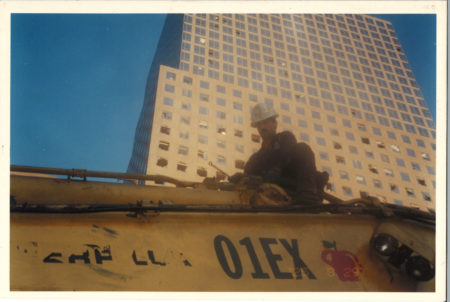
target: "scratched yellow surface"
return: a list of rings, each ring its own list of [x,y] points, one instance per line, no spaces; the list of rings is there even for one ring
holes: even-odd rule
[[[27,214],[11,213],[11,258],[10,283],[11,290],[147,291],[415,291],[418,285],[400,273],[388,269],[370,250],[369,243],[372,233],[384,223],[371,216],[341,215],[272,214],[190,213],[148,213],[144,216],[131,217],[124,213],[72,214]],[[405,228],[412,232],[422,232],[423,237],[434,237],[434,233],[406,223],[394,222],[397,229]],[[434,291],[434,279],[421,288]],[[296,272],[295,264],[300,259],[303,264]],[[221,264],[218,255],[222,250],[224,259]],[[254,250],[255,255],[251,259],[249,247]],[[228,266],[231,273],[227,274],[223,266]],[[88,257],[89,263],[82,259],[83,254]],[[230,249],[235,250],[234,261]],[[342,263],[348,263],[347,267],[342,267]],[[306,267],[311,273],[308,277]]]

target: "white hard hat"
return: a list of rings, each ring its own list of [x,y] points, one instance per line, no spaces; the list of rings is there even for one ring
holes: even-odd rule
[[[251,112],[251,126],[256,128],[256,124],[259,122],[272,117],[277,117],[278,115],[271,106],[268,105],[264,103],[260,103],[260,104],[255,105]]]

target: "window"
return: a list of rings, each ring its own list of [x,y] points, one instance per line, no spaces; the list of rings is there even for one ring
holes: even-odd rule
[[[323,132],[323,126],[318,124],[314,124],[314,130],[319,132]]]
[[[169,142],[165,141],[160,141],[159,144],[159,149],[166,150],[166,151],[169,150],[169,146],[170,146]]]
[[[418,177],[417,180],[420,185],[425,186],[426,186],[426,184],[425,179]]]
[[[410,182],[410,178],[408,174],[402,172],[401,173],[400,172],[401,178],[403,181]]]
[[[422,192],[422,196],[425,201],[430,201],[428,202],[432,201],[431,196],[430,194],[426,192]]]
[[[318,145],[322,146],[326,146],[326,144],[325,139],[320,137],[316,137],[316,141]]]
[[[226,119],[226,115],[225,112],[224,112],[217,110],[216,113],[216,117],[220,119]]]
[[[346,137],[348,140],[352,140],[353,142],[354,138],[354,137],[353,133],[347,132],[346,133]]]
[[[346,186],[344,186],[342,187],[344,194],[344,195],[349,196],[353,196],[353,194],[351,188]]]
[[[376,141],[376,144],[378,148],[384,149],[385,147],[384,143],[380,141]]]
[[[209,109],[205,107],[200,106],[199,109],[199,114],[204,115],[208,115],[209,113]]]
[[[163,101],[164,104],[168,106],[173,106],[173,99],[166,97],[165,97]]]
[[[191,77],[184,76],[183,81],[183,83],[190,85],[192,85],[192,81],[193,81]]]
[[[182,90],[182,95],[188,97],[192,97],[192,90],[184,88]]]
[[[208,137],[204,135],[198,135],[198,142],[202,144],[208,144]]]
[[[188,155],[189,154],[189,150],[188,147],[180,145],[178,150],[178,154],[184,155]]]
[[[370,172],[375,173],[373,174],[378,174],[378,169],[376,168],[377,167],[371,164],[369,164],[368,167]]]
[[[357,183],[362,184],[364,184],[365,186],[366,182],[364,176],[356,175],[356,179]]]
[[[178,162],[177,165],[177,170],[182,172],[186,172],[187,166],[186,164],[182,162]]]
[[[340,179],[342,179],[349,180],[349,176],[347,172],[341,170],[340,169],[339,174]]]
[[[234,136],[242,138],[243,136],[243,132],[241,130],[235,129],[234,132]]]
[[[217,163],[222,165],[226,165],[226,158],[224,156],[220,155],[218,155],[217,158]]]
[[[391,147],[392,151],[397,152],[395,153],[400,153],[400,149],[399,146],[398,146],[394,144],[392,144]]]
[[[207,154],[206,152],[202,150],[198,150],[197,154],[198,158],[200,158],[204,160],[207,160],[208,159]]]
[[[382,169],[384,170],[386,176],[393,177],[394,175],[392,170],[387,168]]]
[[[166,126],[161,126],[160,131],[162,134],[170,135],[170,128]]]
[[[252,141],[258,143],[260,142],[260,136],[256,134],[252,134],[251,137]]]
[[[430,157],[429,154],[425,153],[421,153],[422,158],[425,160],[430,161]]]
[[[209,83],[204,81],[200,81],[200,87],[204,89],[209,89]]]
[[[170,80],[174,80],[173,81],[175,80],[176,76],[175,74],[171,72],[167,72],[166,74],[166,78]]]
[[[181,139],[185,139],[188,140],[189,138],[189,132],[187,131],[180,130],[179,136]]]
[[[208,129],[208,122],[204,120],[200,120],[199,123],[199,128],[204,129]]]
[[[337,155],[336,158],[336,162],[340,164],[344,164],[345,166],[345,158],[341,156]]]
[[[235,168],[242,169],[244,169],[245,163],[243,160],[235,160]]]
[[[382,161],[388,163],[390,163],[389,157],[387,155],[383,154],[380,155]]]
[[[224,149],[226,148],[226,144],[224,140],[217,140],[217,147],[220,148]]]
[[[373,184],[375,188],[379,188],[382,189],[382,184],[380,180],[374,179],[373,180]]]
[[[374,153],[371,151],[367,151],[366,149],[365,153],[366,157],[372,159],[374,158]]]
[[[157,166],[163,167],[167,166],[168,162],[167,159],[161,157],[159,158],[158,158],[157,162]]]
[[[407,194],[408,197],[414,197],[414,198],[416,197],[413,189],[409,188],[405,188],[405,190]]]
[[[166,84],[165,87],[165,91],[173,93],[175,91],[175,87],[172,85]]]
[[[415,154],[414,150],[407,148],[406,150],[408,155],[412,157],[415,157]]]
[[[189,125],[190,123],[190,117],[182,116],[180,118],[180,122],[183,124]]]
[[[217,125],[217,133],[224,135],[226,135],[226,129],[220,125]]]
[[[168,111],[163,111],[162,114],[162,119],[168,120],[172,120],[172,113]]]

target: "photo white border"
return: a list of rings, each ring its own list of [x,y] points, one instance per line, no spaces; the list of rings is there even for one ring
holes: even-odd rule
[[[376,301],[444,301],[446,292],[446,202],[447,166],[446,161],[447,101],[447,1],[380,1],[371,1],[125,1],[0,1],[0,39],[1,43],[0,64],[0,111],[3,115],[0,124],[0,163],[1,202],[0,237],[0,298],[39,299],[89,299],[128,300],[132,299],[173,300],[241,300],[249,301],[260,300],[264,301],[293,300],[322,301],[326,300],[343,301],[355,300]],[[246,293],[236,292],[230,293],[152,292],[151,294],[143,292],[10,292],[9,287],[9,181],[10,147],[10,52],[11,13],[55,13],[223,13],[241,12],[246,13],[333,13],[388,14],[436,14],[437,32],[436,41],[437,45],[436,68],[436,128],[437,132],[436,171],[436,293],[303,293]]]

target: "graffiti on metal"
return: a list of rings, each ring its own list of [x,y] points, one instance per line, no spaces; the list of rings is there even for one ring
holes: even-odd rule
[[[92,244],[83,245],[89,248],[80,253],[72,253],[68,255],[64,256],[61,252],[52,252],[46,256],[43,260],[44,263],[77,263],[81,262],[85,264],[90,264],[94,262],[101,265],[105,261],[113,261],[112,253],[110,246],[106,246],[101,249],[98,245]],[[139,251],[141,253],[137,253],[134,249],[130,254],[130,258],[136,266],[145,266],[150,264],[164,266],[167,264],[165,262],[157,261],[154,250],[146,250],[145,252]],[[192,266],[188,260],[184,258],[183,262],[185,266]]]
[[[334,240],[332,243],[324,240],[322,242],[325,249],[321,254],[322,261],[331,266],[328,270],[328,275],[332,277],[337,275],[341,281],[359,281],[359,277],[362,272],[362,266],[359,262],[358,258],[354,254],[349,251],[345,250],[337,250],[336,243]]]

